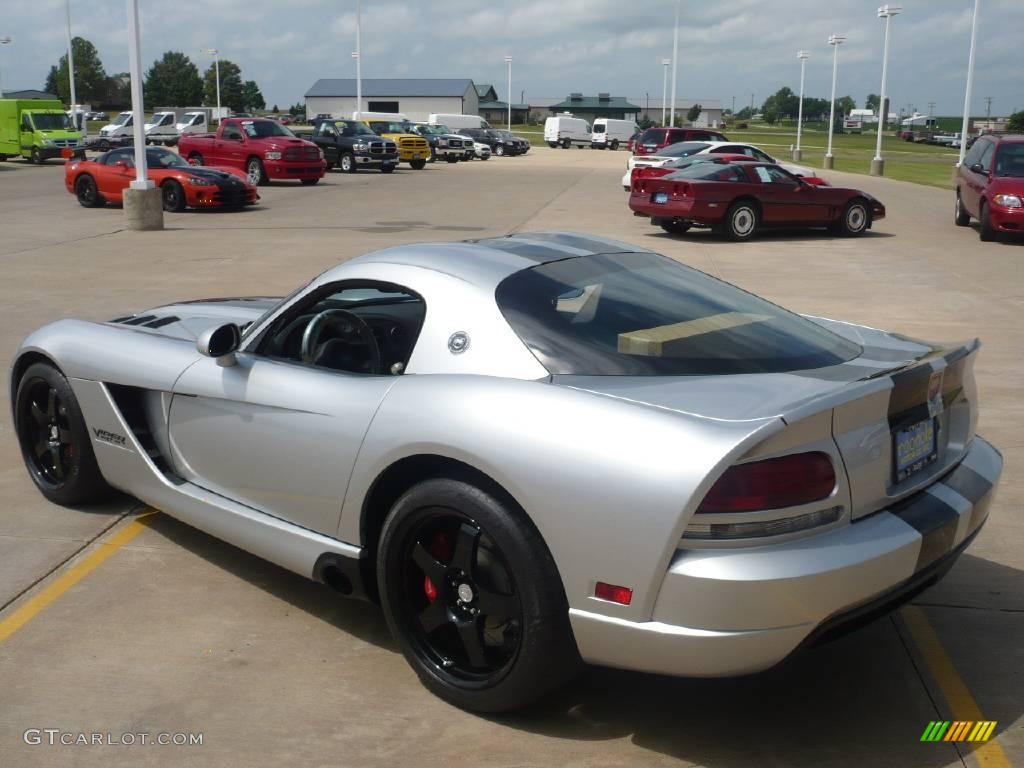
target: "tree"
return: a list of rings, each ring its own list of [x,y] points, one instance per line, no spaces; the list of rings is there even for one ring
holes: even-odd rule
[[[696,103],[687,111],[687,121],[692,124],[698,119],[703,110],[702,105]]]
[[[220,103],[234,111],[244,111],[244,101],[242,93],[241,67],[229,60],[223,59],[219,61],[220,85]],[[211,64],[204,74],[203,84],[204,106],[217,106],[216,71],[215,64]]]
[[[274,104],[272,108],[272,113],[276,115],[280,112],[279,108],[277,104]]]
[[[102,102],[107,90],[107,77],[96,48],[89,40],[75,36],[72,41],[72,49],[74,58],[76,97],[79,103]],[[66,52],[49,71],[44,89],[51,93],[55,93],[64,102],[70,104],[70,87]]]
[[[167,51],[160,60],[156,61],[146,74],[144,85],[144,101],[147,106],[191,106],[200,104],[203,94],[203,84],[197,67],[183,52]]]
[[[836,101],[836,110],[839,115],[848,115],[852,110],[856,108],[856,102],[849,95],[838,98]]]
[[[251,80],[246,80],[242,86],[242,99],[244,106],[242,111],[253,111],[265,109],[266,106],[264,98],[261,93],[259,88],[255,82]]]
[[[1024,111],[1019,111],[1010,115],[1007,121],[1007,132],[1014,134],[1024,133]]]
[[[865,108],[870,110],[877,111],[880,105],[880,97],[876,94],[869,94],[865,101]]]
[[[736,113],[736,118],[742,120],[748,120],[752,117],[753,113],[752,109],[749,107],[744,107]]]

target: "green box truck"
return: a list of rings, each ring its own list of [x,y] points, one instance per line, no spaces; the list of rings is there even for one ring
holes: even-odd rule
[[[75,156],[84,157],[84,145],[79,131],[75,130],[60,101],[39,99],[0,99],[0,161],[8,157],[21,156],[30,162],[41,163],[50,158],[61,157],[64,150],[70,150]]]

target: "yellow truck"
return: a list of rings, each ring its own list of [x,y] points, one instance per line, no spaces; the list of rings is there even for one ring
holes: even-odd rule
[[[0,160],[5,160],[9,157],[22,157],[32,163],[41,163],[50,158],[71,155],[84,158],[84,146],[80,134],[65,111],[60,101],[41,99],[0,99]]]
[[[359,115],[358,119],[365,124],[378,135],[388,139],[394,141],[398,148],[400,162],[408,162],[413,169],[419,170],[424,168],[430,155],[430,149],[428,141],[421,136],[410,132],[407,120],[402,116],[375,116],[364,112]]]

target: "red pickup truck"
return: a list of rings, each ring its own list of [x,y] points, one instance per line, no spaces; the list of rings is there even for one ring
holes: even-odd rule
[[[273,120],[254,118],[228,118],[221,121],[216,134],[182,134],[178,144],[178,153],[192,165],[209,165],[243,169],[252,185],[263,185],[270,179],[297,179],[307,185],[315,184],[325,175],[326,165],[322,151],[313,143],[296,137],[288,128]]]

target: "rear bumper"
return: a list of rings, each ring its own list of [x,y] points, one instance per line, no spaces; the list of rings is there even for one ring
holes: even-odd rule
[[[936,581],[949,569],[986,520],[1003,464],[1001,454],[977,436],[962,463],[945,477],[914,496],[866,518],[819,535],[775,545],[738,549],[678,550],[658,594],[651,621],[635,622],[578,609],[570,609],[570,618],[581,656],[590,663],[682,676],[725,676],[752,673],[774,666],[800,646],[891,609]]]

